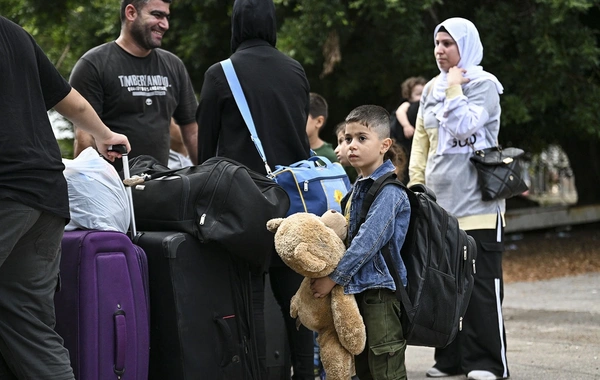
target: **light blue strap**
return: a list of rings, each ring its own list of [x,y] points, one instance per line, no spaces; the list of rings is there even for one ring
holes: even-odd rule
[[[227,80],[237,105],[245,122],[255,146],[264,163],[268,175],[271,175],[272,172],[267,162],[266,156],[260,140],[257,133],[256,128],[240,83],[232,63],[230,59],[227,59],[220,62],[221,66],[222,66]]]

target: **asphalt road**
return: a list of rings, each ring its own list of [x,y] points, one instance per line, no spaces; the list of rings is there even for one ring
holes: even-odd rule
[[[507,359],[512,380],[585,380],[600,379],[600,272],[585,275],[533,282],[520,282],[505,284],[504,312],[508,346]],[[406,353],[406,363],[409,380],[426,380],[425,372],[433,363],[434,350],[430,348],[409,346]],[[445,378],[451,380],[467,378],[464,375]]]

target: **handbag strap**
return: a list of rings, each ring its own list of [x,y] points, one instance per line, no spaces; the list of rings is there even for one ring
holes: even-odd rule
[[[253,142],[263,162],[264,162],[266,171],[269,177],[273,172],[267,162],[266,156],[260,140],[249,108],[240,83],[230,58],[220,62],[237,105],[249,131]]]

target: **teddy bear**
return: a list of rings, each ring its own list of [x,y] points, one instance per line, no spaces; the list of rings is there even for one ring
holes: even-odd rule
[[[354,295],[345,294],[342,286],[336,285],[326,297],[315,298],[310,288],[311,279],[326,276],[333,272],[346,250],[344,242],[347,232],[347,220],[342,214],[330,209],[320,217],[311,213],[301,212],[282,218],[271,219],[267,223],[267,229],[275,233],[275,247],[278,254],[287,266],[305,277],[296,293],[291,300],[290,315],[297,320],[297,325],[301,324],[309,329],[318,333],[317,341],[320,347],[321,360],[328,380],[347,380],[351,378],[354,368],[353,357],[363,352],[366,342],[366,329]]]

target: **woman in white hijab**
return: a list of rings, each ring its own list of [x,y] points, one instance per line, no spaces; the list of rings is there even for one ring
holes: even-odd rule
[[[501,379],[509,377],[506,355],[506,338],[501,306],[503,297],[502,265],[504,200],[482,201],[477,181],[477,172],[469,159],[475,150],[497,145],[501,111],[499,97],[504,89],[495,76],[483,70],[480,64],[483,57],[483,47],[476,27],[468,20],[461,18],[451,18],[438,25],[434,32],[434,52],[440,74],[426,85],[421,98],[409,166],[410,186],[418,183],[425,184],[435,192],[438,203],[457,218],[462,229],[475,238],[478,252],[474,287],[468,308],[464,316],[462,330],[451,345],[443,349],[436,349],[434,366],[426,372],[428,377],[443,377],[466,373],[469,379]]]

